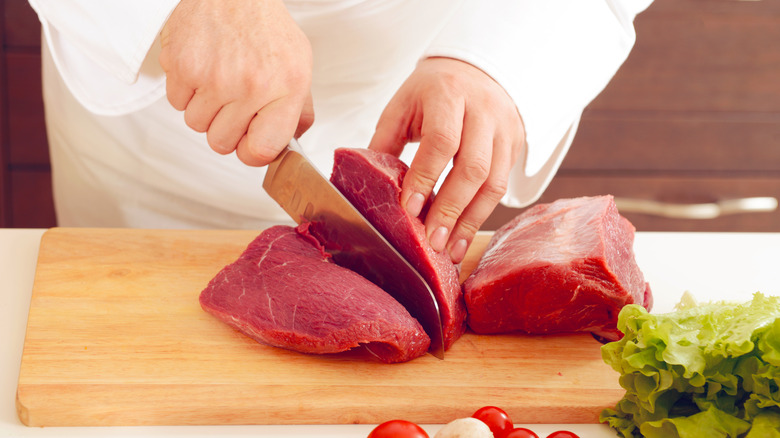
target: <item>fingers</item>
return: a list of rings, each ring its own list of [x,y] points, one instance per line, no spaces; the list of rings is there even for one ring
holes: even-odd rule
[[[295,136],[297,138],[310,128],[314,120],[313,104],[310,91],[304,103],[296,103],[297,99],[291,96],[286,96],[263,106],[259,111],[254,110],[254,106],[245,101],[232,101],[219,108],[203,93],[195,92],[187,104],[184,116],[186,124],[196,132],[207,132],[207,142],[212,149],[221,154],[237,153],[243,163],[253,166],[262,166],[273,160],[281,149]]]
[[[303,111],[303,104],[293,105],[285,99],[280,99],[265,105],[252,119],[246,131],[246,135],[242,137],[237,146],[236,153],[239,159],[246,164],[252,166],[264,166],[271,162],[290,141],[295,134],[298,127],[300,116]]]
[[[199,93],[196,89],[193,95],[187,104],[184,113],[184,119],[186,124],[191,128],[197,132],[204,132],[208,131],[212,121],[220,110],[222,106],[220,103],[211,99],[208,93]]]
[[[438,99],[426,101],[423,105],[422,111],[425,115],[420,130],[420,143],[419,148],[403,180],[401,202],[409,214],[415,217],[419,215],[425,200],[430,197],[439,178],[460,147],[465,109],[464,105],[459,99],[441,95]],[[430,237],[433,230],[429,229],[427,233]],[[440,252],[442,248],[433,248]]]
[[[418,216],[447,165],[453,159],[453,168],[445,179],[429,210],[425,221],[427,237],[432,248],[438,252],[447,251],[455,264],[461,262],[477,231],[498,203],[506,190],[506,181],[512,161],[510,147],[497,147],[498,152],[494,157],[494,146],[498,130],[493,119],[477,111],[467,115],[465,103],[458,98],[443,96],[444,98],[431,101],[423,108],[424,118],[422,122],[420,137],[420,146],[404,178],[401,202],[411,216]],[[395,134],[389,134],[385,144],[392,144],[392,139],[401,137],[398,133],[403,131],[396,128]]]
[[[209,127],[207,133],[207,141],[210,147],[215,151],[223,155],[232,153],[237,147],[242,137],[244,137],[251,121],[255,115],[255,111],[245,105],[235,102],[231,102],[221,108],[214,118]],[[194,129],[197,129],[188,122],[188,125]]]
[[[169,75],[166,80],[166,92],[169,103],[177,110],[184,111],[195,93],[194,88],[184,84],[182,81],[175,80]]]
[[[465,256],[467,250],[477,232],[493,211],[507,191],[507,183],[513,162],[511,146],[495,138],[492,150],[492,160],[488,174],[469,204],[465,207],[454,226],[447,242],[446,249],[454,263],[460,263]],[[450,197],[443,187],[440,193],[441,197]],[[445,192],[443,196],[441,196],[441,192]]]
[[[312,97],[310,90],[304,101],[299,103],[300,99],[294,96],[284,96],[264,105],[259,111],[254,109],[257,105],[245,100],[231,101],[221,106],[207,94],[191,90],[189,96],[184,87],[178,87],[174,92],[174,97],[169,96],[169,100],[175,99],[177,105],[184,105],[184,122],[195,131],[207,133],[207,142],[212,149],[221,154],[228,154],[235,151],[242,162],[252,166],[264,166],[275,158],[281,150],[293,137],[298,138],[311,127],[314,121],[314,113]]]
[[[445,179],[428,213],[426,220],[426,229],[432,248],[437,251],[448,250],[453,260],[462,258],[468,245],[484,219],[479,219],[483,208],[475,208],[483,203],[479,196],[484,184],[490,175],[492,164],[497,157],[493,157],[493,142],[495,128],[489,119],[473,114],[464,121],[463,134],[458,153],[453,163],[453,167]]]
[[[196,132],[207,132],[207,142],[213,150],[223,155],[236,151],[242,162],[254,166],[263,166],[272,160],[294,135],[298,136],[310,127],[314,120],[313,107],[310,100],[304,104],[296,104],[293,98],[285,97],[264,106],[258,112],[245,101],[230,102],[221,107],[212,104],[206,96],[196,92],[188,104],[184,116],[186,124]],[[258,126],[267,122],[270,126]],[[239,144],[244,145],[238,152]],[[246,139],[242,144],[242,139]]]

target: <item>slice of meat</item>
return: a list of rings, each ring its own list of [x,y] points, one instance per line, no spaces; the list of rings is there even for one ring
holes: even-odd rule
[[[429,284],[438,302],[443,324],[444,348],[448,349],[464,332],[466,314],[458,270],[447,254],[435,252],[428,243],[423,223],[426,208],[420,218],[410,216],[400,204],[401,183],[408,167],[395,156],[366,149],[339,148],[335,151],[334,164],[331,181],[350,201],[421,275]]]
[[[518,331],[534,334],[581,331],[588,331],[605,340],[616,340],[621,336],[616,327],[618,313],[624,305],[634,303],[651,308],[652,295],[635,260],[633,250],[634,226],[619,214],[613,198],[608,196],[564,199],[530,208],[496,231],[478,265],[464,283],[465,298],[469,315],[468,324],[476,332],[485,334]]]
[[[261,343],[306,353],[333,353],[345,351],[363,345],[380,360],[389,363],[407,361],[427,353],[430,341],[418,322],[392,297],[372,283],[355,273],[332,263],[316,239],[307,234],[307,225],[303,224],[296,229],[288,226],[275,226],[264,231],[253,241],[236,261],[222,269],[200,294],[200,303],[203,309],[229,325]]]

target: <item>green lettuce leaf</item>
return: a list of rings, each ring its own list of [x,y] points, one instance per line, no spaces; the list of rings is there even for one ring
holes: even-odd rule
[[[652,315],[639,305],[625,306],[620,313],[617,326],[624,334],[623,339],[602,346],[602,358],[620,375],[619,382],[626,391],[625,396],[614,408],[603,410],[599,420],[610,425],[624,437],[733,437],[755,437],[780,438],[780,297],[768,297],[756,292],[750,302],[740,304],[723,302],[700,305],[684,302],[672,313]]]

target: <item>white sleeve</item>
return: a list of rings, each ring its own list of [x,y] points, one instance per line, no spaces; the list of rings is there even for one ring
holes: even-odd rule
[[[524,163],[520,160],[513,171],[508,192],[502,201],[506,205],[521,207],[534,202],[541,194],[558,168],[574,136],[582,111],[604,88],[627,57],[635,42],[634,17],[651,4],[650,0],[464,0],[463,4],[427,49],[425,56],[444,56],[463,60],[481,69],[502,85],[514,101],[524,122],[528,148]]]
[[[44,49],[50,51],[58,71],[73,94],[86,108],[97,114],[116,115],[140,109],[164,95],[165,89],[165,77],[157,59],[159,52],[159,32],[179,0],[28,0],[38,15],[42,25]]]

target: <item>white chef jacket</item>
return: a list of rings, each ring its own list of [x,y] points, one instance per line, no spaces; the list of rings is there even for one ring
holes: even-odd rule
[[[514,167],[503,204],[519,207],[535,202],[554,175],[574,136],[583,109],[603,89],[630,52],[635,40],[633,18],[650,4],[648,0],[284,0],[289,12],[311,41],[314,56],[312,91],[316,123],[300,140],[307,154],[325,175],[330,174],[335,147],[367,147],[381,111],[421,58],[442,55],[472,63],[501,84],[516,104],[525,126],[528,152]],[[289,218],[261,188],[265,168],[246,167],[234,155],[222,156],[209,149],[205,135],[187,128],[182,113],[172,108],[165,97],[165,76],[159,64],[159,31],[179,1],[175,0],[29,0],[42,22],[43,91],[58,225],[163,228],[262,228],[275,223],[289,222]],[[409,146],[402,157],[408,164],[416,148]]]

